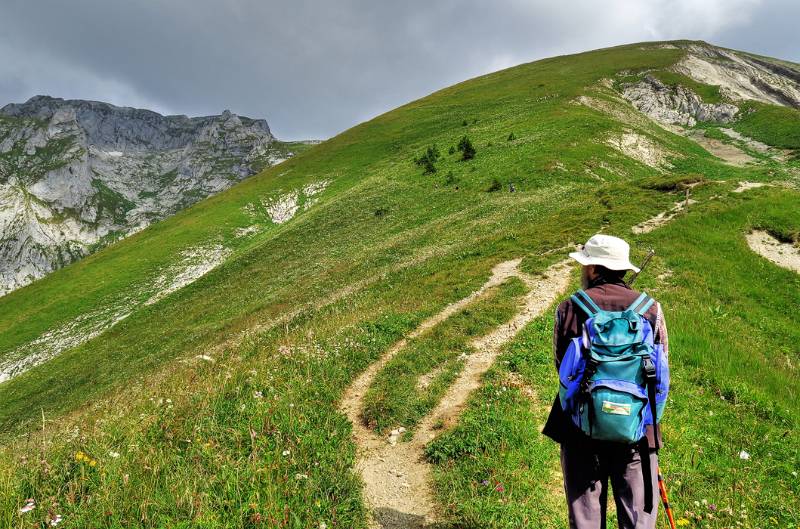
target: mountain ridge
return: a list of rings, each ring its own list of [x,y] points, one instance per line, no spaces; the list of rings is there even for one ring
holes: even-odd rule
[[[0,214],[0,294],[5,294],[174,213],[201,199],[223,190],[266,167],[279,163],[306,146],[301,143],[282,143],[272,135],[266,120],[238,116],[227,110],[216,116],[188,117],[183,115],[163,116],[151,110],[117,106],[102,102],[35,96],[24,103],[12,103],[0,108],[0,195],[4,199]]]

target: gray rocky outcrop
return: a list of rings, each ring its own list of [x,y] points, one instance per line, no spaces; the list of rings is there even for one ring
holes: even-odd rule
[[[701,83],[720,86],[721,93],[732,101],[745,100],[753,100],[765,103],[800,108],[800,65],[712,46],[704,43],[688,45],[685,57],[675,66],[675,70]]]
[[[274,138],[265,120],[248,118],[225,111],[221,115],[204,117],[166,116],[147,110],[119,107],[107,103],[37,96],[22,104],[10,104],[0,109],[0,295],[20,287],[118,239],[139,230],[205,197],[223,190],[246,177],[291,155],[286,146]]]
[[[627,84],[622,87],[622,95],[634,105],[637,109],[660,123],[687,126],[694,126],[698,121],[705,122],[728,123],[734,120],[739,110],[735,105],[727,103],[706,103],[696,94],[691,90],[682,86],[669,86],[654,77],[647,75],[640,82]]]

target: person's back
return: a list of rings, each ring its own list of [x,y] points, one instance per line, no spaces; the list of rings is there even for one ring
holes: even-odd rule
[[[571,528],[581,529],[605,527],[608,480],[612,483],[620,528],[655,528],[656,509],[654,504],[650,513],[645,512],[646,503],[657,503],[652,499],[657,489],[657,448],[661,445],[660,431],[656,442],[653,426],[648,425],[645,430],[646,440],[635,444],[629,444],[591,439],[575,425],[563,408],[557,395],[543,433],[561,444],[561,460]],[[625,311],[639,298],[640,293],[628,287],[623,280],[626,270],[638,270],[628,261],[628,245],[619,239],[607,236],[594,236],[586,245],[584,252],[571,255],[584,265],[582,281],[585,294],[603,311]],[[554,332],[554,358],[557,370],[573,338],[582,336],[589,314],[571,298],[560,304],[556,310]],[[654,302],[643,314],[653,331],[654,344],[662,344],[664,362],[668,356],[668,340],[665,321],[660,303]],[[618,245],[625,253],[618,256],[595,249],[592,256],[592,243],[603,245]],[[648,457],[642,460],[641,453],[646,453]],[[616,263],[612,257],[621,257]]]

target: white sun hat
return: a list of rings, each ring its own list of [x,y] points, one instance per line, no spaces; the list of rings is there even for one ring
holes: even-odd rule
[[[596,234],[587,241],[582,250],[570,253],[569,256],[582,265],[600,265],[612,270],[631,270],[637,273],[641,270],[631,263],[629,257],[630,250],[629,244],[622,239],[613,236],[601,234]]]

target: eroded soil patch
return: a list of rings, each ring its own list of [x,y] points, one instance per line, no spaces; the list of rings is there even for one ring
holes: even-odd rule
[[[800,273],[800,248],[789,243],[783,242],[777,239],[767,232],[762,230],[755,230],[746,236],[747,243],[752,250],[763,257],[784,268]]]

